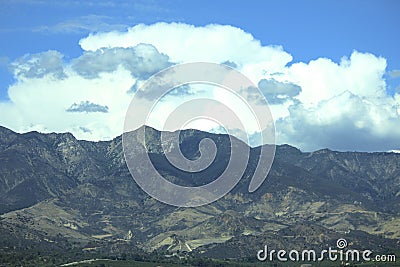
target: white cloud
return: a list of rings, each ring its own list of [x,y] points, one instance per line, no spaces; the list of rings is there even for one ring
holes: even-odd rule
[[[139,44],[135,46],[127,48],[101,48],[95,51],[88,51],[78,58],[72,61],[72,68],[79,74],[84,77],[89,79],[98,78],[100,73],[105,72],[111,72],[116,71],[119,66],[121,66],[130,71],[132,76],[141,79],[147,79],[153,74],[171,65],[171,64],[167,55],[159,53],[153,45],[147,44]]]
[[[302,87],[302,91],[296,99],[300,100],[288,107],[289,115],[281,117],[277,122],[278,142],[295,144],[306,150],[313,150],[326,147],[343,150],[389,150],[399,146],[400,136],[400,115],[399,111],[400,103],[398,94],[393,97],[386,94],[386,84],[383,77],[386,69],[386,59],[366,53],[355,52],[348,58],[344,58],[337,64],[328,59],[322,58],[307,63],[297,63],[286,69],[287,78]]]
[[[65,74],[63,68],[63,55],[57,51],[50,50],[48,51],[31,55],[27,54],[11,63],[10,68],[16,78],[21,79],[37,78],[41,78],[45,76],[50,74],[59,79],[65,78]]]
[[[23,57],[11,64],[17,81],[9,87],[9,96],[11,101],[0,103],[0,124],[17,131],[36,130],[61,132],[70,131],[80,138],[92,140],[108,139],[121,134],[125,113],[132,96],[126,92],[135,90],[150,75],[171,64],[197,61],[224,62],[240,70],[255,83],[259,84],[270,105],[276,124],[278,143],[290,143],[307,151],[327,147],[332,149],[355,150],[388,150],[400,148],[400,94],[388,95],[384,76],[386,72],[386,59],[371,54],[354,51],[349,57],[343,57],[339,64],[322,57],[309,62],[298,62],[288,65],[293,57],[279,46],[265,46],[251,35],[236,27],[224,25],[209,25],[200,27],[179,23],[158,23],[151,25],[137,25],[125,31],[91,34],[79,42],[85,53],[67,63],[63,59],[63,55],[55,51],[50,51]],[[191,90],[185,89],[169,97],[154,115],[159,124],[167,110],[172,110],[179,101],[196,97],[187,93]],[[108,108],[108,112],[67,112],[68,108],[80,103],[89,103]],[[226,95],[214,91],[206,94],[233,103]]]
[[[101,31],[114,30],[124,30],[129,27],[125,24],[117,23],[112,23],[112,17],[95,15],[91,14],[93,15],[88,15],[75,18],[60,22],[54,25],[48,26],[49,25],[37,27],[34,30],[34,31],[50,33],[85,33]]]
[[[289,80],[302,87],[302,92],[298,98],[304,105],[311,106],[317,104],[321,101],[329,99],[346,91],[365,97],[376,98],[385,96],[385,89],[386,85],[383,77],[386,67],[386,59],[366,53],[360,53],[355,50],[349,58],[344,57],[339,64],[333,63],[330,59],[322,58],[306,63],[294,63],[286,72]]]
[[[108,113],[109,109],[108,106],[105,106],[94,103],[87,101],[82,101],[78,104],[79,103],[74,103],[67,109],[65,110],[68,112],[78,112],[82,113],[83,112],[90,113],[95,112]]]
[[[281,104],[285,102],[289,99],[293,99],[293,97],[297,96],[301,91],[301,87],[292,83],[284,82],[279,82],[274,79],[261,79],[258,83],[258,88],[265,96],[268,100],[270,104]]]
[[[251,78],[258,79],[265,71],[272,72],[282,71],[286,64],[292,60],[292,56],[286,52],[279,46],[264,46],[250,34],[238,28],[227,25],[221,25],[213,24],[202,27],[179,23],[157,23],[152,25],[146,25],[140,24],[128,29],[126,32],[119,32],[115,31],[104,33],[92,34],[80,41],[81,47],[87,51],[95,51],[101,48],[108,47],[130,47],[143,43],[152,44],[162,53],[167,54],[172,62],[181,63],[186,62],[203,61],[219,63],[228,61],[233,62],[247,75]]]
[[[78,138],[92,140],[103,140],[110,139],[122,133],[124,117],[132,95],[128,94],[133,84],[170,65],[168,56],[161,54],[151,45],[142,44],[127,49],[121,48],[102,49],[97,51],[84,53],[79,57],[67,62],[62,61],[63,55],[56,51],[49,51],[21,57],[11,64],[17,82],[8,87],[9,102],[0,102],[0,110],[4,115],[0,117],[0,124],[19,132],[34,130],[46,132],[71,132]]]

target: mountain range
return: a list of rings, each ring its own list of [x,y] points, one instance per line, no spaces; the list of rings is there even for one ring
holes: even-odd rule
[[[261,147],[250,148],[250,157],[245,173],[233,190],[216,202],[195,208],[174,207],[160,202],[147,195],[133,180],[124,160],[121,135],[110,141],[93,142],[78,140],[70,133],[44,133],[32,132],[19,134],[0,126],[0,263],[5,265],[13,259],[20,257],[29,262],[27,258],[51,265],[64,263],[74,259],[84,259],[96,256],[105,257],[147,259],[151,257],[159,259],[173,259],[201,258],[246,261],[256,261],[257,251],[267,245],[276,249],[295,249],[336,247],[336,239],[345,238],[352,248],[371,250],[384,253],[398,253],[400,249],[400,154],[394,153],[337,152],[326,149],[310,152],[303,152],[289,145],[277,145],[273,165],[265,181],[257,191],[249,194],[248,187]],[[213,139],[218,151],[212,164],[205,170],[195,174],[178,170],[168,162],[162,148],[159,131],[146,126],[146,148],[155,167],[165,178],[174,183],[186,186],[199,186],[216,179],[226,167],[229,159],[229,136],[194,130],[185,130],[180,133],[180,149],[187,158],[194,159],[199,156],[199,142],[205,138]]]

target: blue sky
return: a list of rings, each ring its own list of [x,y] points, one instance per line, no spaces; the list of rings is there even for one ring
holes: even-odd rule
[[[8,96],[9,87],[21,81],[15,75],[16,64],[24,65],[21,58],[50,50],[58,51],[61,55],[63,63],[67,65],[90,49],[82,47],[81,41],[91,35],[101,34],[112,31],[123,33],[126,29],[141,23],[152,25],[158,22],[172,23],[177,22],[202,28],[209,24],[229,25],[250,34],[263,46],[273,47],[278,46],[293,58],[285,63],[285,69],[296,63],[310,64],[310,61],[326,58],[337,64],[344,58],[351,58],[354,51],[370,54],[377,58],[386,59],[382,79],[386,84],[384,89],[389,97],[393,98],[400,83],[400,37],[398,33],[400,2],[396,1],[264,1],[185,1],[178,0],[154,1],[38,1],[30,0],[10,1],[0,0],[0,86],[0,102],[12,102]],[[383,138],[374,147],[352,146],[343,146],[325,141],[315,146],[303,144],[299,141],[292,140],[293,144],[312,149],[326,146],[339,149],[358,149],[365,150],[397,148],[392,146],[382,146],[386,141],[394,145],[399,140],[390,135],[390,142]],[[31,123],[23,122],[17,126],[6,125],[18,131],[29,129],[29,125],[41,125],[50,131],[58,129],[33,121]],[[288,79],[294,84],[299,78]],[[359,97],[355,88],[351,93]],[[398,104],[393,104],[390,108],[395,110]],[[156,49],[166,52],[153,43]],[[300,97],[302,104],[308,102]],[[289,110],[290,102],[284,106]],[[16,93],[24,89],[14,89]],[[86,103],[87,99],[82,99],[81,103]],[[235,53],[244,53],[244,51],[235,51]],[[172,62],[175,57],[169,55]],[[69,107],[78,103],[73,102]],[[372,124],[371,129],[377,126]],[[287,138],[285,142],[292,141]]]

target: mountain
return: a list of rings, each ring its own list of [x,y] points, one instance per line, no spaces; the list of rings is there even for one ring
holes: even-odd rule
[[[335,247],[337,238],[346,238],[355,248],[396,253],[400,252],[400,154],[386,153],[339,152],[326,149],[307,153],[288,145],[277,146],[275,159],[270,172],[261,187],[253,193],[248,193],[248,186],[261,148],[250,148],[250,158],[244,176],[231,192],[216,202],[196,208],[180,208],[164,204],[148,196],[132,179],[124,159],[121,136],[106,142],[92,142],[77,140],[72,134],[43,134],[36,132],[18,134],[5,128],[0,127],[0,258],[0,264],[19,257],[23,257],[27,265],[27,255],[40,262],[64,263],[70,260],[94,257],[131,257],[141,259],[194,258],[216,258],[255,261],[257,252],[266,244],[277,249],[287,248],[294,249]],[[147,126],[146,131],[146,148],[154,165],[161,174],[174,183],[186,186],[199,186],[216,179],[225,169],[229,161],[230,147],[230,136],[193,130],[181,131],[179,140],[181,152],[188,158],[195,159],[200,155],[198,143],[205,138],[210,138],[216,144],[217,154],[211,166],[196,174],[180,171],[170,164],[163,152],[159,132]]]

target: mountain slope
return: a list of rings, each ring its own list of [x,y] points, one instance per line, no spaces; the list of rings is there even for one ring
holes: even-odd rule
[[[227,195],[214,203],[196,208],[178,208],[163,204],[146,195],[137,185],[131,177],[124,160],[121,136],[107,142],[90,142],[76,140],[71,134],[43,134],[37,133],[17,134],[5,128],[0,128],[0,201],[1,214],[0,226],[2,251],[25,249],[29,246],[46,249],[76,250],[86,253],[96,251],[107,255],[129,251],[157,251],[163,254],[177,255],[184,252],[194,256],[227,257],[240,258],[255,257],[254,253],[263,247],[265,242],[279,247],[299,248],[308,244],[319,247],[328,245],[333,246],[336,239],[343,237],[360,246],[371,245],[368,249],[387,251],[394,249],[400,250],[400,155],[392,153],[376,153],[340,152],[322,150],[311,153],[304,153],[288,145],[278,146],[273,166],[263,185],[254,194],[247,191],[252,172],[256,165],[260,148],[251,149],[250,161],[243,177],[236,187]],[[176,184],[196,186],[213,181],[226,167],[229,150],[229,137],[192,130],[182,131],[179,144],[184,155],[193,159],[199,155],[198,144],[204,137],[215,141],[218,151],[212,166],[197,174],[186,173],[176,169],[166,159],[161,148],[160,133],[147,127],[147,149],[158,171]]]

